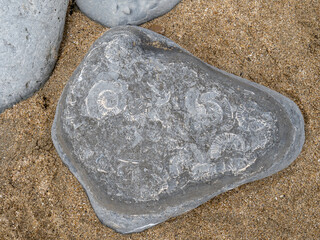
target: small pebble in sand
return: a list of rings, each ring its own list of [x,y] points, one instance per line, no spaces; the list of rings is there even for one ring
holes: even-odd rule
[[[160,25],[155,24],[151,26],[150,25],[149,30],[150,30],[162,35],[165,33],[165,29],[164,27]]]

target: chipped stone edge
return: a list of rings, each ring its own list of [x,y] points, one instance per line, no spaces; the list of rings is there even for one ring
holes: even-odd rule
[[[52,139],[58,153],[62,160],[82,185],[88,197],[97,216],[102,223],[120,233],[125,234],[139,232],[165,221],[172,217],[180,215],[197,207],[218,195],[241,185],[267,177],[287,167],[297,158],[301,151],[305,140],[304,123],[303,115],[298,107],[292,100],[277,92],[261,85],[242,78],[214,67],[204,62],[169,39],[163,36],[143,28],[134,26],[127,26],[114,28],[108,31],[104,34],[113,34],[114,31],[122,30],[130,34],[135,34],[132,30],[137,31],[141,31],[145,33],[150,37],[157,37],[159,41],[164,42],[166,45],[178,48],[182,52],[192,56],[199,60],[214,71],[215,71],[265,92],[280,104],[286,112],[294,128],[293,140],[283,159],[288,159],[285,161],[280,161],[272,165],[266,172],[260,173],[249,178],[234,183],[223,188],[219,191],[205,197],[183,203],[179,205],[166,208],[164,212],[160,213],[156,213],[139,215],[127,215],[112,211],[107,209],[95,198],[90,186],[85,186],[85,179],[72,164],[68,156],[64,153],[58,141],[59,135],[59,110],[66,95],[69,84],[76,74],[83,67],[83,61],[77,68],[64,89],[57,106],[56,112],[52,128]],[[84,59],[96,46],[95,42]],[[102,36],[97,42],[103,38]]]

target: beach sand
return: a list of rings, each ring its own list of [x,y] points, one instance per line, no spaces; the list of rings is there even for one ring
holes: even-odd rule
[[[244,185],[218,196],[197,208],[149,229],[141,233],[122,235],[101,224],[95,214],[81,185],[62,162],[53,145],[50,133],[57,103],[64,86],[95,40],[99,38],[107,29],[89,19],[76,8],[68,13],[66,27],[58,61],[50,79],[35,95],[0,114],[0,239],[319,239],[320,235],[320,64],[320,0],[280,0],[276,1],[258,0],[251,1],[241,0],[183,0],[171,12],[141,26],[156,30],[204,61],[226,71],[266,86],[290,98],[300,107],[305,119],[306,140],[301,154],[288,168],[268,178]]]

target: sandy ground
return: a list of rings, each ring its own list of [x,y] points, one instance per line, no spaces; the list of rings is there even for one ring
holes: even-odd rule
[[[96,216],[83,189],[75,178],[59,158],[51,141],[50,132],[57,102],[66,83],[92,44],[107,29],[90,20],[76,9],[68,15],[64,38],[60,51],[60,56],[52,76],[42,89],[29,99],[18,104],[0,115],[0,239],[319,239],[320,235],[320,59],[320,0],[280,0],[276,1],[260,0],[183,0],[172,12],[142,26],[160,32],[206,62],[231,73],[261,84],[279,92],[295,101],[302,111],[305,119],[306,141],[301,154],[290,167],[271,177],[242,186],[219,196],[194,210],[138,234],[121,235],[102,225]]]

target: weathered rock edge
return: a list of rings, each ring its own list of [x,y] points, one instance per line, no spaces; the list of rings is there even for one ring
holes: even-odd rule
[[[149,9],[144,9],[145,17],[141,12],[135,13],[127,6],[128,10],[123,10],[127,13],[120,12],[116,12],[119,11],[111,7],[116,4],[116,1],[113,0],[113,5],[109,1],[105,0],[101,1],[93,0],[77,0],[76,2],[79,9],[91,19],[107,27],[114,27],[124,25],[139,25],[161,16],[165,14],[175,7],[181,0],[160,0],[156,1],[156,7]],[[143,6],[147,6],[144,3]]]
[[[298,156],[302,149],[305,140],[303,116],[295,103],[281,94],[261,85],[239,77],[216,68],[203,62],[201,63],[212,69],[212,71],[223,75],[234,80],[248,85],[266,93],[283,107],[282,109],[291,121],[293,128],[293,136],[290,140],[290,146],[285,153],[282,161],[275,162],[268,170],[249,177],[225,186],[221,187],[219,191],[214,192],[204,197],[189,201],[181,202],[173,206],[166,206],[166,210],[159,212],[154,211],[147,214],[138,214],[130,215],[123,212],[113,211],[104,206],[103,202],[95,196],[94,187],[86,184],[87,178],[78,164],[71,160],[68,151],[62,143],[65,141],[62,139],[60,118],[62,106],[69,88],[69,85],[71,81],[83,67],[83,61],[78,67],[63,91],[56,110],[56,113],[52,128],[52,140],[62,160],[83,186],[90,201],[100,221],[104,224],[118,232],[125,234],[142,231],[153,226],[165,221],[170,218],[174,217],[191,210],[220,194],[244,184],[267,177],[289,166]],[[99,39],[94,43],[87,55],[88,56],[98,43],[102,43],[105,36],[115,36],[123,33],[137,37],[147,34],[151,41],[155,41],[162,47],[169,49],[174,49],[188,56],[192,56],[189,52],[185,50],[167,38],[148,30],[139,27],[127,26],[114,28],[108,31]],[[197,58],[193,56],[197,60],[202,61]]]
[[[51,75],[58,58],[58,53],[63,36],[67,9],[69,0],[61,0],[54,2],[48,0],[44,1],[37,1],[33,4],[26,1],[19,0],[8,4],[3,2],[0,12],[0,32],[4,30],[0,37],[0,45],[4,43],[4,51],[0,55],[0,60],[4,60],[0,62],[0,82],[2,86],[0,86],[0,113],[21,101],[30,97],[44,85]],[[39,5],[39,9],[32,9]],[[10,50],[14,52],[10,54]],[[1,15],[2,11],[5,12]]]

